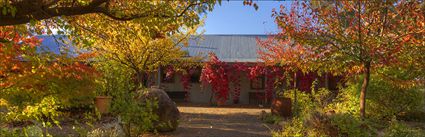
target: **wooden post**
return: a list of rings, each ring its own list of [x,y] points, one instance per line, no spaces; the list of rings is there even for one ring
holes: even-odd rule
[[[158,67],[157,81],[158,84],[157,84],[159,88],[161,84],[161,67]]]
[[[294,92],[294,103],[293,106],[294,104],[294,108],[293,112],[297,114],[295,115],[298,115],[296,109],[297,111],[297,91],[296,93],[297,89],[297,72],[295,72],[294,75],[294,84],[293,82],[294,86],[293,84],[294,88],[293,86]]]
[[[329,90],[330,90],[329,87],[329,79],[328,75],[330,74],[326,73],[325,76],[325,88]]]

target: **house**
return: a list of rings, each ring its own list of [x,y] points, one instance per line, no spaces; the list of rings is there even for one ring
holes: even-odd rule
[[[202,62],[208,62],[208,53],[214,53],[220,60],[229,64],[244,63],[253,66],[263,63],[259,58],[258,51],[257,39],[266,39],[268,35],[202,35],[204,36],[190,38],[188,46],[183,46],[182,50],[187,51],[189,57],[199,56],[203,58]],[[202,68],[197,68],[189,78],[190,86],[187,92],[182,81],[182,74],[176,74],[169,78],[166,78],[166,73],[164,68],[160,68],[158,72],[151,74],[149,82],[150,80],[151,85],[158,85],[163,88],[174,101],[178,102],[207,103],[214,102],[215,98],[214,99],[211,85],[205,85],[201,84],[200,80]],[[266,93],[268,87],[267,82],[268,78],[263,76],[253,79],[248,77],[248,75],[241,75],[240,80],[240,93],[238,97],[238,104],[252,104],[254,105],[270,103],[271,99],[277,95],[272,94],[270,98]],[[332,90],[336,90],[337,84],[340,78],[329,75],[325,75],[319,76],[313,73],[305,74],[298,72],[296,76],[295,84],[296,88],[302,91],[309,92],[313,82],[317,78],[319,87],[325,87]],[[42,45],[55,54],[60,54],[60,52],[72,51],[73,47],[68,44],[64,44],[59,41],[55,41],[55,38],[51,36],[38,36],[44,40]],[[229,97],[225,103],[229,104],[237,103],[231,99],[234,98],[234,94],[229,93]],[[292,83],[291,85],[284,85],[280,88],[276,89],[272,88],[273,91],[279,90],[283,90],[294,87]],[[232,84],[228,88],[234,88]],[[66,48],[70,50],[64,50],[61,48]]]
[[[200,56],[207,58],[208,53],[214,53],[220,60],[229,64],[236,63],[244,63],[254,65],[264,63],[259,58],[257,51],[259,47],[257,44],[257,39],[266,39],[268,35],[204,35],[199,38],[191,38],[188,46],[181,49],[184,50],[191,56]],[[155,85],[160,85],[169,95],[174,101],[179,102],[204,103],[208,103],[212,100],[214,100],[211,86],[200,84],[201,68],[198,68],[193,75],[190,76],[190,87],[189,91],[185,91],[181,80],[183,75],[175,75],[171,78],[165,79],[165,73],[163,68],[159,75],[154,78],[156,83]],[[240,87],[239,104],[253,104],[253,105],[269,103],[271,99],[266,97],[266,85],[267,77],[261,77],[254,79],[250,79],[247,75],[243,75],[240,78]],[[326,87],[332,90],[336,90],[336,84],[339,78],[328,75],[318,76],[312,73],[310,74],[303,74],[299,72],[297,77],[296,84],[297,88],[303,91],[309,91],[313,81],[318,78],[319,82],[319,87]],[[232,104],[232,98],[233,94],[229,94],[226,104]],[[202,60],[207,62],[207,59]]]

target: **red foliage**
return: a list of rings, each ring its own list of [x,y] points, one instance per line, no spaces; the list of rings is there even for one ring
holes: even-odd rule
[[[229,95],[229,86],[231,82],[234,88],[233,91],[233,102],[238,104],[241,90],[241,79],[243,76],[243,74],[247,74],[248,78],[252,80],[261,76],[266,76],[267,80],[266,85],[266,90],[265,90],[267,98],[271,98],[275,84],[275,79],[277,78],[282,79],[283,71],[282,67],[266,67],[263,63],[259,63],[250,66],[246,63],[238,63],[238,62],[230,64],[220,61],[215,55],[211,53],[210,56],[210,61],[205,64],[202,70],[201,79],[203,85],[210,84],[212,88],[212,92],[214,92],[215,98],[219,101],[226,101]]]
[[[183,85],[183,88],[186,93],[185,96],[185,100],[188,101],[190,100],[190,92],[189,92],[192,86],[191,81],[191,76],[195,74],[196,68],[190,67],[188,68],[186,68],[182,75],[181,81]]]
[[[215,54],[211,53],[210,54],[210,61],[206,63],[205,64],[202,70],[201,80],[204,86],[208,83],[211,84],[212,88],[212,92],[213,92],[218,103],[219,102],[224,102],[227,100],[229,93],[229,80],[228,73],[227,69],[228,67],[226,63],[219,60]]]
[[[311,91],[312,84],[313,82],[317,77],[318,76],[314,73],[312,73],[302,74],[300,71],[297,75],[299,76],[298,81],[299,82],[298,89],[302,91],[308,92]]]
[[[8,26],[6,27],[0,27],[0,88],[5,88],[14,85],[17,81],[13,79],[18,78],[19,73],[26,73],[31,71],[31,66],[24,62],[24,56],[31,56],[35,54],[34,49],[38,46],[41,41],[35,37],[34,37],[28,33],[21,33],[16,30],[14,26]]]
[[[172,66],[168,66],[165,71],[166,72],[166,76],[165,76],[164,80],[167,80],[165,81],[169,80],[174,76],[175,72],[174,68]]]
[[[232,81],[234,89],[233,92],[233,101],[236,105],[239,102],[239,98],[241,90],[241,80],[240,78],[244,75],[242,74],[248,70],[248,67],[246,63],[239,63],[237,62],[231,66],[232,68],[231,70],[233,71],[230,76],[230,80]]]
[[[59,80],[70,79],[81,80],[85,78],[97,76],[97,73],[94,68],[90,67],[85,64],[80,62],[92,57],[96,54],[88,53],[84,53],[74,58],[70,58],[69,56],[63,55],[42,56],[36,52],[36,47],[40,44],[42,40],[35,37],[28,33],[20,32],[12,26],[7,27],[0,27],[0,89],[5,88],[9,88],[13,86],[18,87],[22,87],[27,89],[34,88],[43,91],[43,89],[47,83],[44,83],[48,80]],[[54,60],[53,62],[46,60]]]

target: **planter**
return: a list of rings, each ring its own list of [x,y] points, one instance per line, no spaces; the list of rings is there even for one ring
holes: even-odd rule
[[[292,114],[292,110],[291,112],[292,103],[290,98],[275,98],[277,99],[273,99],[271,106],[271,110],[272,114],[273,114],[284,117],[290,117]]]
[[[226,102],[225,100],[220,100],[218,101],[217,102],[217,106],[223,106],[227,103]]]
[[[235,104],[239,104],[239,100],[233,100],[234,105]]]
[[[96,96],[95,101],[95,105],[98,111],[102,114],[110,113],[109,112],[109,108],[111,103],[112,97],[110,96]]]

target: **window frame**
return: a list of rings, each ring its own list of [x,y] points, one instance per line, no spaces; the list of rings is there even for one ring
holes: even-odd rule
[[[250,88],[254,90],[264,90],[265,88],[265,76],[261,75],[263,76],[259,76],[255,78],[250,80]],[[258,87],[255,87],[254,84],[255,80],[259,80],[257,81],[262,83],[259,84],[262,86]]]

